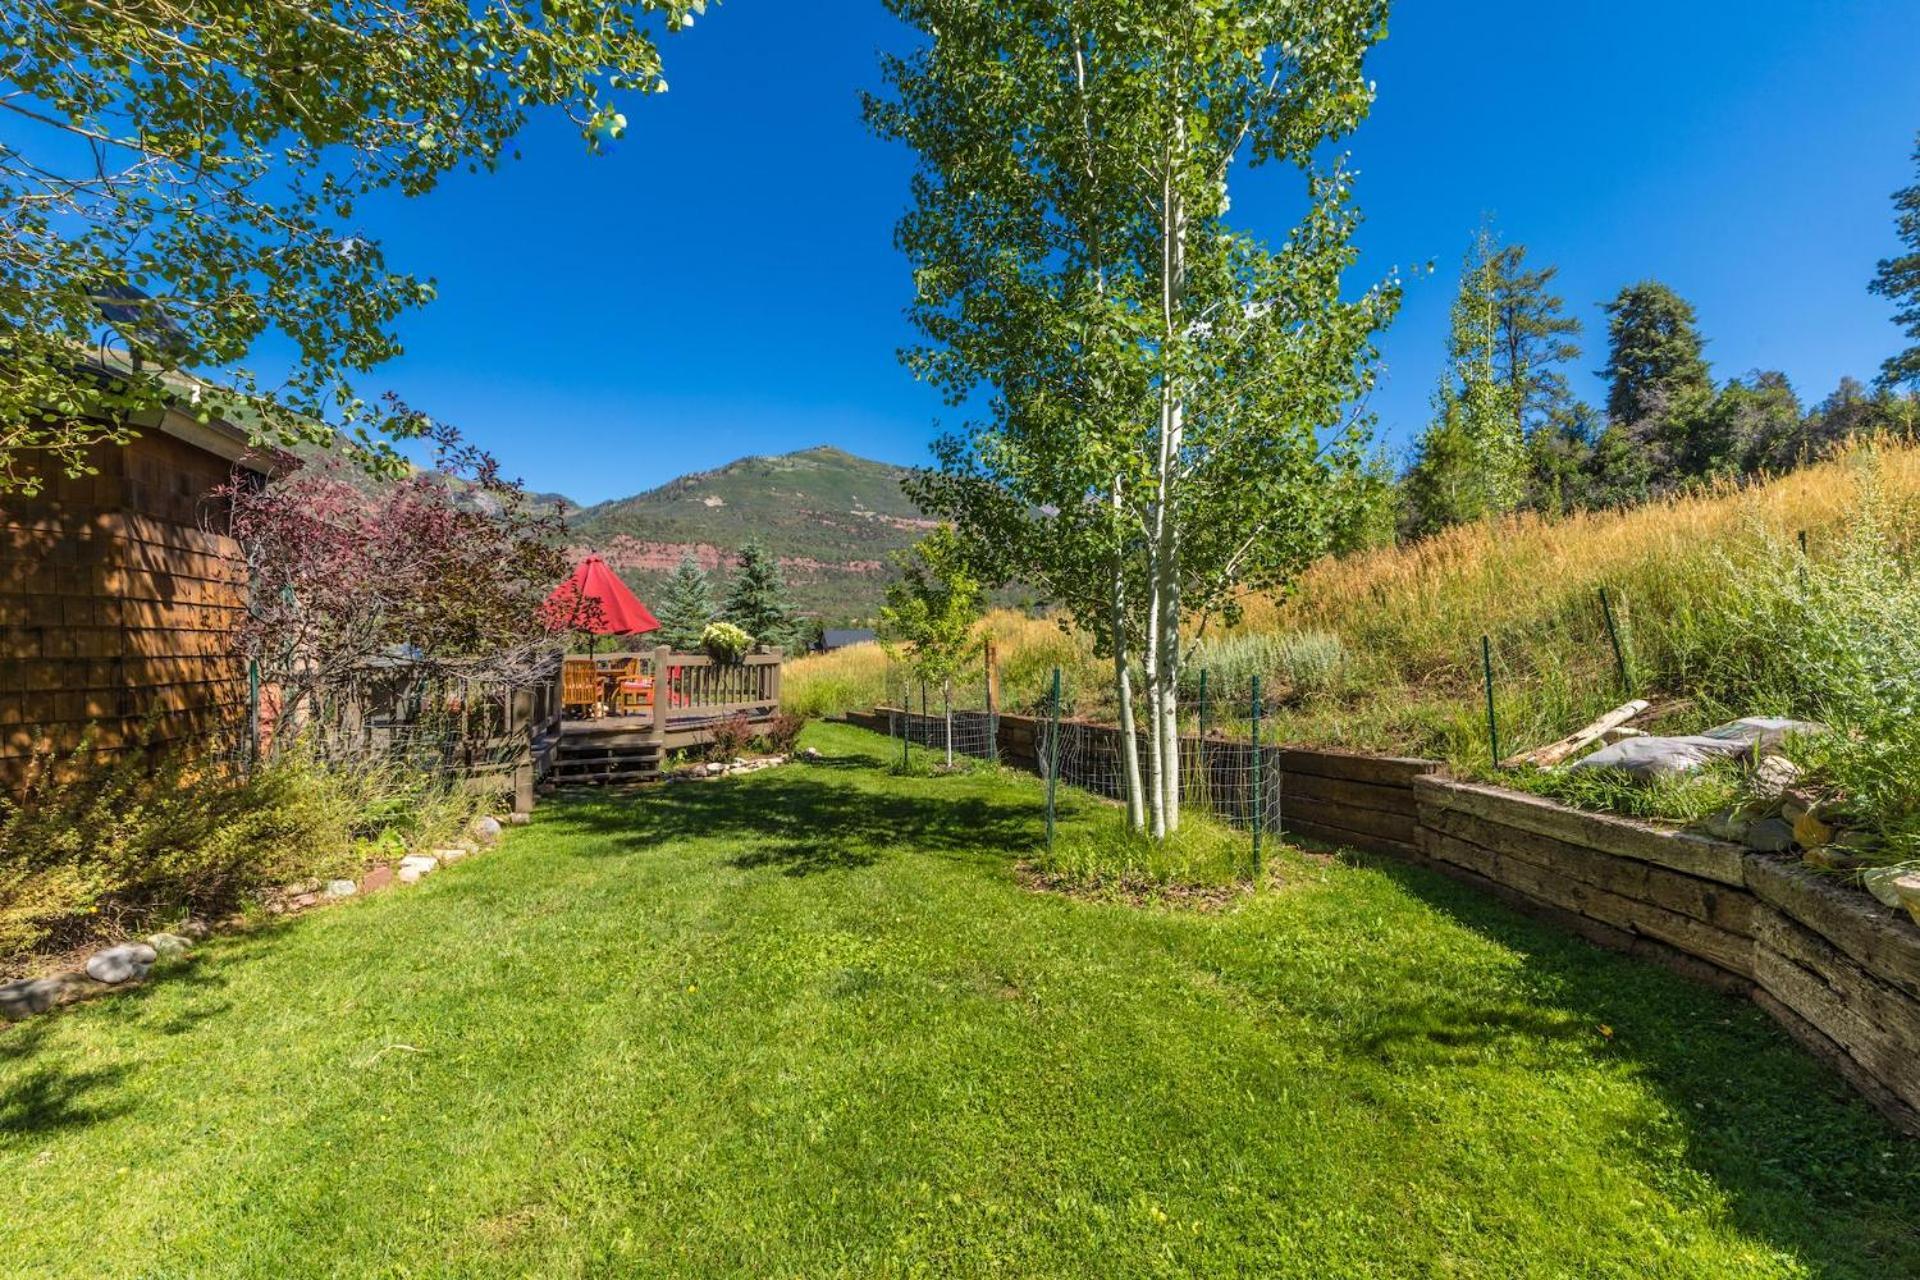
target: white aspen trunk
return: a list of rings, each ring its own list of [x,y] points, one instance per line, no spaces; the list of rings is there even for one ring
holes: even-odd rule
[[[1155,779],[1155,836],[1163,837],[1179,830],[1180,796],[1177,677],[1180,663],[1179,520],[1177,488],[1185,421],[1184,398],[1172,360],[1165,358],[1180,339],[1185,287],[1184,207],[1175,174],[1175,158],[1184,147],[1184,114],[1176,111],[1168,146],[1162,194],[1162,240],[1163,368],[1160,388],[1161,416],[1151,548],[1151,636],[1150,674],[1152,753],[1158,767]]]
[[[1120,727],[1120,749],[1125,782],[1129,830],[1142,831],[1146,825],[1145,798],[1143,794],[1136,719],[1134,713],[1129,651],[1126,641],[1125,611],[1126,603],[1124,563],[1116,563],[1111,599],[1112,644]],[[1116,481],[1114,500],[1115,507],[1120,505],[1118,485]]]
[[[1145,661],[1149,714],[1149,782],[1148,793],[1151,835],[1156,839],[1164,838],[1167,832],[1165,806],[1164,741],[1158,730],[1158,718],[1162,702],[1159,683],[1163,668],[1160,653],[1162,634],[1159,612],[1161,605],[1157,553],[1150,550],[1153,566],[1150,573],[1149,606]]]

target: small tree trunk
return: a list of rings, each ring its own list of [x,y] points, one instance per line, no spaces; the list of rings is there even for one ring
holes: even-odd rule
[[[943,684],[943,704],[946,764],[949,769],[953,768],[954,760],[952,717],[952,681],[950,676]]]
[[[1117,573],[1112,614],[1112,640],[1116,693],[1119,711],[1120,743],[1129,828],[1134,831],[1145,830],[1145,798],[1143,794],[1128,646],[1125,640],[1123,594],[1121,590],[1121,575]]]

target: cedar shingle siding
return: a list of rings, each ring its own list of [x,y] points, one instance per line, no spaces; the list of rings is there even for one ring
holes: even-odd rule
[[[231,654],[230,630],[244,604],[245,572],[234,541],[220,532],[224,520],[211,491],[228,480],[234,465],[228,458],[159,431],[151,431],[123,447],[100,446],[91,458],[99,474],[72,480],[51,473],[41,493],[30,499],[0,494],[0,788],[18,788],[36,751],[68,755],[86,739],[96,757],[107,758],[141,744],[204,745],[244,725],[247,697],[244,668]]]

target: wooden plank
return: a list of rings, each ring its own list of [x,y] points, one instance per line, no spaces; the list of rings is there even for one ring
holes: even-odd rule
[[[1544,902],[1585,915],[1622,930],[1654,938],[1745,978],[1753,974],[1753,946],[1751,937],[1739,935],[1650,903],[1624,897],[1510,856],[1491,851],[1428,828],[1421,844],[1429,857],[1463,866],[1494,882],[1506,884]]]
[[[1756,953],[1757,979],[1761,988],[1833,1041],[1868,1074],[1907,1105],[1920,1109],[1920,1019],[1911,1000],[1879,982],[1809,931],[1781,913],[1766,908],[1759,927],[1765,940]]]
[[[1444,768],[1440,762],[1426,759],[1372,755],[1358,752],[1291,747],[1284,747],[1278,751],[1280,767],[1287,773],[1306,774],[1388,786],[1410,786],[1415,778],[1433,774]]]
[[[1646,900],[1737,934],[1749,935],[1756,899],[1743,890],[1632,859],[1616,857],[1531,832],[1501,826],[1472,814],[1422,805],[1420,820],[1422,826],[1572,877],[1621,896]]]
[[[1415,796],[1410,786],[1391,786],[1313,774],[1281,771],[1282,798],[1291,803],[1304,800],[1410,816],[1416,812]]]
[[[1578,913],[1542,901],[1508,885],[1498,883],[1458,865],[1438,860],[1427,860],[1423,863],[1438,873],[1502,901],[1523,915],[1554,925],[1603,948],[1653,962],[1689,978],[1732,995],[1744,997],[1753,989],[1750,981],[1656,939],[1631,933]]]
[[[1748,856],[1748,881],[1757,898],[1821,936],[1872,974],[1920,1000],[1920,927],[1900,912],[1885,908],[1865,893],[1784,858],[1755,854]]]
[[[1897,1128],[1911,1136],[1920,1137],[1920,1111],[1905,1102],[1820,1029],[1764,989],[1752,991],[1752,999],[1805,1048],[1828,1065],[1859,1092]]]
[[[1508,827],[1536,833],[1617,856],[1633,858],[1737,887],[1745,884],[1744,849],[1728,843],[1668,831],[1626,819],[1577,811],[1538,797],[1477,784],[1425,777],[1414,782],[1421,803],[1441,809],[1464,811]]]
[[[1413,816],[1292,797],[1283,792],[1280,810],[1283,828],[1290,823],[1300,822],[1381,837],[1409,847],[1415,847],[1417,822]],[[1236,798],[1244,805],[1246,798],[1244,793]]]
[[[1617,707],[1571,735],[1554,743],[1510,757],[1501,763],[1502,768],[1515,768],[1525,764],[1532,764],[1544,768],[1556,765],[1601,739],[1609,731],[1625,724],[1651,707],[1649,702],[1637,699]]]
[[[1374,834],[1356,831],[1283,816],[1281,833],[1288,838],[1302,838],[1337,847],[1347,847],[1404,859],[1419,860],[1419,850],[1413,844]]]

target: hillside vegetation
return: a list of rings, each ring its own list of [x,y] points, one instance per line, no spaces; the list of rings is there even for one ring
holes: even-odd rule
[[[1254,671],[1281,701],[1272,731],[1290,740],[1442,757],[1472,770],[1490,766],[1480,652],[1482,634],[1492,638],[1498,715],[1504,751],[1542,744],[1573,730],[1624,698],[1599,599],[1604,586],[1613,600],[1638,694],[1660,700],[1689,700],[1670,719],[1684,729],[1729,713],[1792,713],[1840,719],[1878,739],[1892,758],[1912,731],[1920,624],[1911,564],[1920,539],[1920,447],[1868,447],[1755,487],[1706,491],[1620,512],[1583,513],[1555,521],[1526,514],[1454,528],[1421,542],[1324,561],[1308,572],[1284,599],[1249,598],[1241,627],[1203,635],[1193,669],[1209,671],[1210,723],[1231,727]],[[1054,662],[1063,665],[1070,703],[1085,714],[1106,717],[1108,673],[1081,637],[1064,635],[1052,624],[1001,613],[987,624],[999,638],[1008,705],[1037,703]],[[883,692],[884,656],[871,649],[808,659],[793,666],[788,688],[816,710],[868,702]],[[1912,816],[1914,777],[1873,783],[1905,794],[1887,801]]]
[[[823,446],[777,456],[748,457],[710,471],[683,476],[648,492],[586,508],[569,520],[575,541],[598,551],[644,596],[658,588],[686,552],[722,580],[729,574],[737,548],[754,534],[779,558],[795,606],[830,620],[867,617],[877,611],[889,556],[911,544],[933,526],[901,491],[906,469]]]

